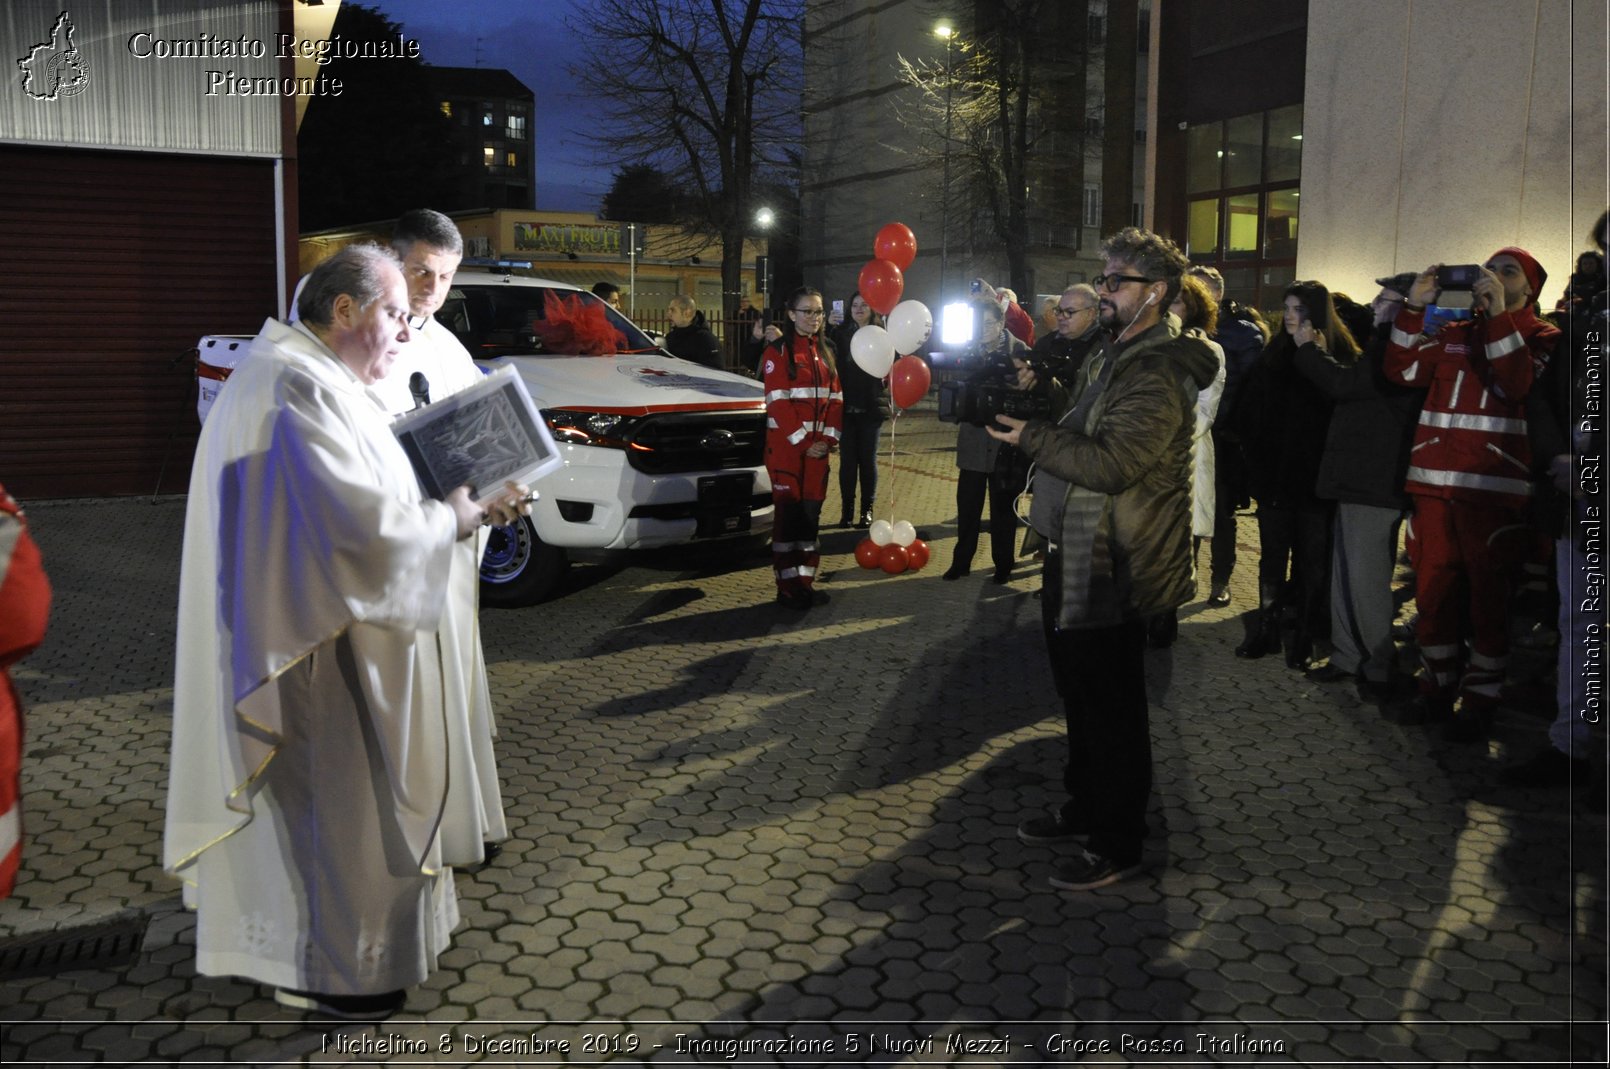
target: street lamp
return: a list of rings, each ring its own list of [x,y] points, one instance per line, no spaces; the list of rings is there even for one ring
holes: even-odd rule
[[[943,153],[941,248],[941,266],[940,289],[941,294],[945,292],[948,264],[948,220],[952,123],[952,99],[953,77],[952,57],[955,32],[953,26],[948,21],[941,21],[934,27],[934,33],[945,41],[946,55],[945,139]]]

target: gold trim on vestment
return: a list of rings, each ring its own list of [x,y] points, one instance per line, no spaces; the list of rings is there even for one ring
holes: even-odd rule
[[[241,699],[235,702],[232,711],[234,718],[275,741],[269,752],[249,775],[226,794],[224,801],[226,808],[242,815],[244,819],[215,838],[182,857],[165,871],[174,875],[193,864],[199,856],[249,825],[255,816],[249,803],[243,809],[234,803],[260,779],[281,748],[282,735],[240,711],[240,705],[319,649],[339,638],[349,630],[354,622],[350,620],[340,628],[266,676]]]

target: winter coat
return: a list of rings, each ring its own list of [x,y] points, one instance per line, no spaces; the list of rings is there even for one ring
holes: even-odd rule
[[[1215,520],[1216,492],[1216,463],[1215,446],[1210,432],[1215,423],[1227,374],[1225,356],[1221,347],[1194,328],[1186,333],[1206,344],[1215,356],[1217,371],[1211,383],[1201,390],[1197,398],[1192,443],[1193,480],[1192,485],[1192,533],[1195,537],[1212,538]]]
[[[1531,454],[1527,431],[1526,401],[1536,376],[1546,365],[1561,333],[1553,325],[1537,318],[1530,305],[1517,312],[1447,324],[1433,339],[1422,336],[1423,310],[1403,309],[1393,325],[1382,366],[1389,381],[1428,389],[1416,429],[1406,481],[1408,493],[1503,507],[1525,508],[1531,494]]]
[[[1289,342],[1278,337],[1254,368],[1245,385],[1239,405],[1237,425],[1242,442],[1250,492],[1260,505],[1290,508],[1317,501],[1315,488],[1333,404],[1330,398],[1296,370]]]
[[[988,473],[995,471],[1000,464],[1010,469],[1016,459],[1015,451],[989,435],[982,427],[960,422],[958,429],[956,463],[959,470]],[[985,385],[1005,385],[1016,383],[1016,371],[1011,358],[1027,356],[1029,347],[1012,334],[1003,332],[1001,345],[992,353],[986,354],[987,366],[970,374],[965,381],[970,384]]]
[[[1035,358],[1050,365],[1053,375],[1062,382],[1071,384],[1076,381],[1078,373],[1088,353],[1099,346],[1104,335],[1094,326],[1086,335],[1071,338],[1055,332],[1043,335],[1033,344],[1032,349]]]
[[[721,343],[709,329],[703,311],[696,311],[692,322],[684,327],[674,327],[666,334],[664,348],[673,356],[715,369],[724,368],[725,360]]]
[[[1415,425],[1425,391],[1394,384],[1386,379],[1381,365],[1392,324],[1380,324],[1369,339],[1363,355],[1355,363],[1344,364],[1317,347],[1306,346],[1298,350],[1293,359],[1298,372],[1334,402],[1315,487],[1318,497],[1349,503],[1398,510],[1408,509],[1410,501],[1403,487]]]
[[[1120,349],[1105,348],[1087,358],[1074,399],[1090,388],[1108,362],[1113,362],[1105,390],[1093,401],[1079,428],[1042,420],[1029,421],[1020,435],[1020,448],[1043,471],[1067,483],[1057,545],[1064,561],[1058,626],[1065,628],[1105,627],[1140,619],[1186,603],[1195,593],[1191,548],[1189,455],[1199,391],[1211,385],[1218,369],[1217,358],[1200,339],[1178,335],[1174,319],[1166,317]]]
[[[824,441],[836,448],[842,426],[843,397],[838,376],[831,365],[818,354],[818,344],[832,353],[831,343],[824,338],[817,339],[785,334],[783,338],[766,348],[761,362],[767,414],[766,466],[777,470],[797,468],[803,452],[815,442]],[[792,362],[783,347],[791,343],[794,349]]]
[[[1264,334],[1239,306],[1227,300],[1221,304],[1218,328],[1212,336],[1224,352],[1226,364],[1226,379],[1216,420],[1221,438],[1227,433],[1233,436],[1238,422],[1238,408],[1242,389],[1267,344]]]

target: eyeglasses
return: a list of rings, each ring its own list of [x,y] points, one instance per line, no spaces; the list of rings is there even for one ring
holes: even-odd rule
[[[1108,294],[1116,293],[1124,283],[1135,282],[1147,284],[1158,280],[1142,276],[1115,274],[1104,274],[1096,276],[1091,282],[1097,289],[1104,289]]]
[[[421,315],[407,315],[406,322],[410,329],[416,331],[423,330],[429,320],[430,317]]]
[[[1088,307],[1080,308],[1070,308],[1058,306],[1053,309],[1056,316],[1064,318],[1068,318],[1085,311],[1091,311],[1092,309]]]
[[[825,315],[825,310],[821,308],[796,308],[791,310],[796,314],[809,317],[819,318]]]

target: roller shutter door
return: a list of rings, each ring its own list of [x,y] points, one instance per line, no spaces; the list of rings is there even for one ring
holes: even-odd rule
[[[0,481],[18,498],[52,498],[152,493],[165,460],[162,492],[185,490],[196,436],[194,365],[188,354],[203,333],[254,333],[276,306],[274,168],[271,160],[0,146],[0,330]]]

